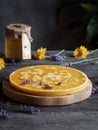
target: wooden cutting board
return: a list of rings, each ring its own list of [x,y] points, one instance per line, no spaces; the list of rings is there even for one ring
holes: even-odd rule
[[[23,93],[16,90],[11,86],[9,80],[7,79],[6,78],[3,82],[3,93],[10,98],[16,101],[20,101],[19,102],[28,104],[32,105],[47,106],[56,106],[67,105],[82,101],[88,98],[89,97],[90,97],[92,90],[92,84],[90,80],[88,80],[88,82],[87,87],[83,90],[77,93],[71,95],[59,96],[37,96]]]

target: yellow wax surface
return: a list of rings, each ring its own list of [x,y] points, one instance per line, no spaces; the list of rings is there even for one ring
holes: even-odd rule
[[[88,79],[86,75],[82,72],[76,69],[71,68],[62,66],[52,65],[35,65],[37,66],[32,66],[19,69],[11,73],[9,77],[10,82],[13,88],[24,93],[29,94],[40,96],[60,96],[77,93],[78,92],[86,88],[87,87]]]

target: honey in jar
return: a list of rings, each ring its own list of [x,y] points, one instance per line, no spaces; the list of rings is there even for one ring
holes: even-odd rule
[[[27,25],[23,24],[16,23],[18,24],[11,24],[6,27],[5,42],[5,54],[6,58],[13,58],[24,59],[22,60],[27,59],[31,59],[31,45],[32,39],[30,31],[31,31],[31,27]]]

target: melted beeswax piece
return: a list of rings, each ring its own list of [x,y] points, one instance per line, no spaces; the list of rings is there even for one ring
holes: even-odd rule
[[[41,96],[60,96],[77,93],[77,92],[81,91],[86,88],[86,87],[88,83],[88,79],[86,75],[82,72],[76,69],[66,67],[62,66],[52,65],[35,65],[37,66],[32,66],[19,69],[10,74],[9,79],[11,84],[13,88],[24,93],[29,94]],[[28,81],[30,82],[27,82]]]

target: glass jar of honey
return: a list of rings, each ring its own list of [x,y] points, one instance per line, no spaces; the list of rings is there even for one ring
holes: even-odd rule
[[[6,58],[11,58],[26,59],[31,59],[31,45],[32,39],[31,34],[30,30],[31,32],[31,27],[27,25],[23,24],[16,23],[18,24],[11,24],[7,26],[6,25],[5,40],[5,54]]]

